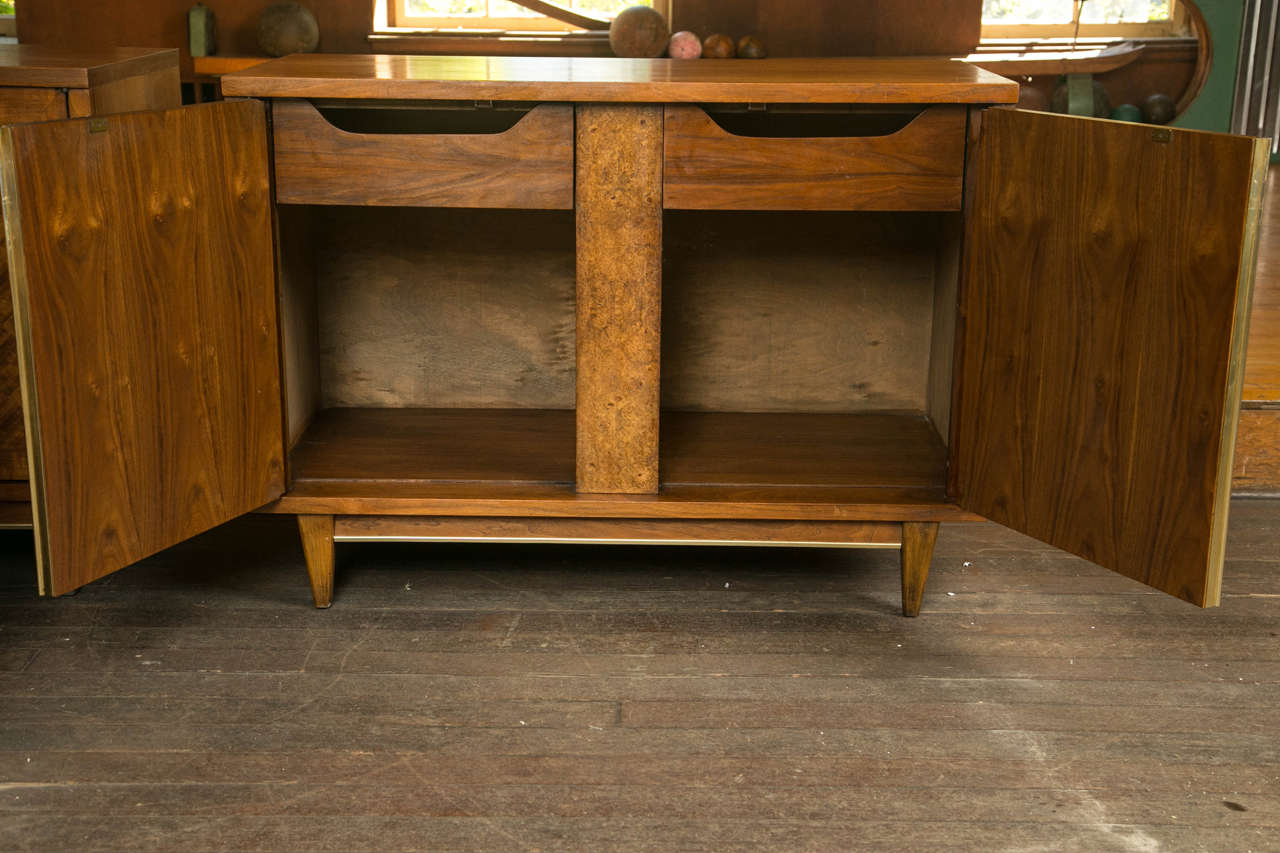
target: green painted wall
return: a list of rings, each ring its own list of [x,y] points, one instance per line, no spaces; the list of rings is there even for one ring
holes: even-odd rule
[[[1195,0],[1208,24],[1213,47],[1212,64],[1202,93],[1173,124],[1181,127],[1217,131],[1229,131],[1244,10],[1244,0]]]

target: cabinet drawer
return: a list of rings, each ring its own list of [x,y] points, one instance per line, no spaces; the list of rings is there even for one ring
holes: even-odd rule
[[[273,104],[274,163],[278,203],[489,208],[571,209],[573,196],[573,113],[570,105],[544,104],[525,111],[338,107],[326,113],[307,100],[279,100]],[[373,127],[379,132],[356,132],[336,125],[331,116],[350,127]]]
[[[818,115],[726,115],[720,121],[742,132],[729,131],[698,106],[668,106],[665,115],[664,207],[671,209],[738,210],[960,210],[967,111],[963,106],[933,106],[912,116]],[[856,128],[862,125],[867,135],[814,135],[813,128]]]

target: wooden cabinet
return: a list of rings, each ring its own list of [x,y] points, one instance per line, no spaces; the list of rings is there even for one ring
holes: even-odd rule
[[[118,48],[95,51],[61,51],[27,45],[0,45],[0,124],[25,123],[138,110],[173,108],[180,104],[178,51],[172,50]],[[0,526],[28,526],[31,519],[28,483],[28,466],[17,356],[6,266],[0,266],[0,287],[5,295],[0,301]]]
[[[939,60],[784,60],[759,62],[298,56],[224,77],[224,92],[252,98],[115,119],[6,129],[0,142],[23,367],[43,590],[56,595],[247,510],[297,514],[317,606],[331,601],[335,540],[737,543],[902,549],[904,613],[917,613],[938,523],[988,517],[1199,605],[1217,604],[1255,225],[1267,145],[1250,139],[1013,110],[1017,85],[963,64]]]

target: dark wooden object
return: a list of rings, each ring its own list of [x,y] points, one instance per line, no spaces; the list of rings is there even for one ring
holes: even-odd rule
[[[490,208],[571,209],[573,205],[573,112],[570,106],[545,104],[534,108],[510,129],[499,133],[351,133],[332,126],[309,101],[283,100],[273,104],[275,191],[279,203]]]
[[[32,486],[42,590],[58,595],[261,505],[283,491],[283,449],[265,113],[260,103],[245,101],[189,109],[4,128],[0,135],[9,235],[21,235],[11,270],[27,420],[31,426]]]
[[[69,51],[26,45],[0,45],[0,124],[15,124],[146,109],[159,109],[179,106],[180,100],[176,51],[123,48]],[[9,293],[6,252],[0,259],[0,376],[0,481],[25,481],[29,475],[11,301]],[[31,514],[29,510],[11,510],[18,515]]]
[[[935,106],[920,113],[900,130],[885,135],[845,138],[763,138],[734,135],[724,130],[698,106],[675,106],[666,109],[664,158],[663,203],[668,209],[843,210],[959,210],[961,197],[966,110],[957,106]]]
[[[968,111],[969,140],[959,135],[964,104],[1010,102],[1014,87],[957,63],[923,60],[739,63],[413,60],[289,58],[228,77],[240,94],[407,100],[483,100],[575,103],[576,411],[556,410],[529,394],[532,411],[442,410],[418,388],[405,391],[431,408],[326,410],[325,314],[341,309],[341,291],[373,286],[350,274],[338,288],[306,293],[308,272],[336,266],[322,253],[309,262],[284,245],[279,266],[289,414],[275,428],[294,445],[286,493],[263,510],[317,517],[302,522],[316,601],[329,600],[335,537],[473,536],[487,524],[500,536],[602,541],[637,536],[749,541],[748,530],[800,545],[802,532],[836,537],[870,528],[899,540],[904,613],[918,611],[937,523],[983,512],[1170,590],[1169,576],[1137,571],[1131,556],[1144,547],[1171,554],[1170,524],[1182,531],[1175,594],[1212,604],[1221,567],[1226,489],[1238,392],[1259,146],[1223,137],[1013,112]],[[955,210],[954,186],[942,211],[802,213],[720,211],[670,214],[694,253],[701,238],[715,257],[737,244],[698,218],[744,223],[738,239],[807,248],[835,223],[858,235],[838,250],[864,252],[868,262],[822,280],[838,297],[786,285],[829,265],[763,263],[744,276],[743,311],[720,318],[737,332],[691,324],[660,371],[664,178],[683,158],[665,158],[664,112],[701,99],[748,114],[746,128],[719,135],[755,153],[723,171],[726,192],[786,172],[759,152],[811,146],[810,172],[844,152],[869,183],[945,169],[953,182],[960,145],[967,153],[965,212]],[[771,393],[826,341],[830,360],[863,360],[867,377],[883,379],[889,361],[909,359],[914,391],[888,396],[854,374],[839,391],[805,400]],[[661,374],[724,358],[725,340],[749,340],[760,354],[757,397],[716,389],[717,370],[686,384],[679,395],[694,411],[662,411]],[[784,322],[787,313],[752,300],[770,275],[777,289],[828,326],[842,322],[838,305],[863,299],[868,319],[845,330],[857,343]],[[919,128],[909,114],[947,103],[949,151],[928,152],[910,132],[896,140],[902,156],[858,157],[880,136]],[[1156,259],[1111,218],[1119,197],[1142,209],[1154,198],[1175,250]],[[279,218],[282,240],[301,240],[331,216],[285,204]],[[430,286],[459,267],[408,264],[428,311],[454,291]],[[1178,499],[1173,466],[1151,461],[1154,447],[1203,480],[1204,493]],[[490,331],[533,342],[556,339],[514,312]],[[373,336],[405,337],[393,301],[366,325]],[[1160,395],[1151,410],[1183,419],[1171,429],[1140,420],[1138,391]],[[1169,387],[1135,380],[1181,359],[1177,410]],[[1053,401],[1018,384],[1018,371],[1043,362]],[[1094,536],[1111,543],[1124,524],[1150,538],[1087,551]],[[780,193],[785,206],[823,193],[823,181]],[[777,134],[792,115],[835,132]],[[391,406],[401,399],[394,377],[367,378]],[[1065,189],[1042,169],[1045,161],[1082,180]],[[901,256],[915,244],[925,253],[923,280]],[[1106,300],[1143,315],[1133,334]],[[241,257],[232,240],[214,235],[213,254]],[[886,224],[916,232],[904,239],[874,238]],[[1037,156],[997,174],[997,166],[1028,150]],[[82,280],[100,279],[91,257],[77,273]],[[906,116],[887,132],[874,113]],[[242,453],[245,480],[263,469]],[[1226,217],[1204,232],[1198,222],[1210,213]],[[1086,322],[1097,304],[1108,308],[1105,321]],[[422,112],[439,105],[376,104]],[[1195,186],[1216,200],[1188,203]],[[697,292],[686,266],[676,280]],[[792,217],[790,226],[767,227],[778,216]],[[1093,251],[1106,267],[1078,261]]]
[[[658,432],[661,316],[663,116],[661,107],[624,105],[590,105],[577,107],[577,177],[576,188],[577,254],[577,486],[581,492],[620,493],[650,493],[658,491]]]
[[[783,59],[767,62],[675,62],[663,59],[471,57],[344,56],[311,54],[290,56],[226,75],[221,79],[224,95],[253,97],[430,100],[477,100],[651,103],[828,103],[839,104],[1014,103],[1018,84],[964,63],[925,59],[853,58],[819,59]]]
[[[1240,394],[1254,247],[1253,235],[1267,159],[1265,141],[1077,120],[1046,114],[993,110],[984,117],[972,179],[968,224],[957,417],[953,433],[958,495],[964,507],[1201,606],[1218,603],[1231,459]]]

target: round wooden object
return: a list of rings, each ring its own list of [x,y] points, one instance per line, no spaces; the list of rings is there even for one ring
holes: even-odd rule
[[[751,59],[761,59],[767,56],[767,50],[762,40],[757,35],[747,35],[740,39],[737,45],[737,55],[740,58]]]
[[[610,26],[609,39],[612,50],[617,57],[654,58],[661,56],[667,49],[670,32],[666,21],[660,13],[648,6],[634,6],[623,10],[613,20]]]
[[[1176,105],[1169,95],[1161,93],[1151,95],[1143,101],[1141,107],[1142,115],[1147,122],[1155,124],[1166,124],[1176,116]]]
[[[681,31],[672,35],[668,46],[668,55],[674,59],[698,59],[702,54],[703,49],[702,42],[696,34],[689,31]]]
[[[298,2],[283,2],[268,6],[259,17],[256,32],[258,45],[264,53],[270,56],[282,56],[290,54],[312,52],[317,48],[320,36],[318,24],[314,16],[308,9]]]
[[[1135,105],[1126,103],[1116,106],[1111,113],[1110,118],[1114,120],[1130,122],[1143,122],[1143,115],[1141,109]]]
[[[703,41],[703,58],[734,58],[736,54],[736,48],[734,40],[728,35],[721,33],[717,33],[709,36]]]

